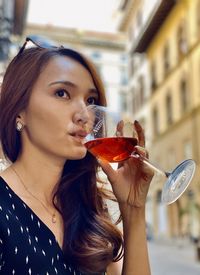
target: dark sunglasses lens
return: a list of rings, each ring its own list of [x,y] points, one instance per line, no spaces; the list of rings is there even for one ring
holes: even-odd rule
[[[59,47],[52,41],[46,38],[41,37],[37,36],[32,36],[34,37],[27,37],[25,42],[19,51],[20,52],[16,55],[18,56],[23,52],[26,47],[28,43],[32,43],[33,45],[31,46],[33,46],[45,49],[54,49]]]
[[[53,48],[58,46],[54,43],[56,42],[51,41],[50,39],[38,36],[30,36],[29,38],[28,36],[26,40],[29,41],[31,41],[34,45],[39,47],[42,48]]]

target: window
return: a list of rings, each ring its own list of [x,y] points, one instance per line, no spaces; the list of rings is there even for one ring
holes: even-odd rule
[[[166,75],[168,73],[170,66],[170,62],[169,49],[169,45],[167,44],[164,48],[163,56],[164,64],[164,74]]]
[[[153,112],[153,130],[154,136],[157,136],[159,133],[159,126],[158,115],[158,111],[157,107],[154,107]]]
[[[145,100],[144,93],[144,77],[142,76],[140,76],[138,81],[139,83],[138,84],[139,86],[138,93],[140,100],[139,99],[140,105],[143,105]]]
[[[187,110],[188,106],[189,102],[188,104],[188,99],[187,84],[185,79],[182,79],[180,83],[180,98],[181,110],[182,114]]]
[[[187,52],[187,48],[188,44],[187,46],[186,30],[186,26],[185,21],[182,21],[178,29],[177,36],[177,40],[178,54],[179,58]]]
[[[156,67],[155,63],[152,63],[151,66],[151,86],[152,94],[156,88],[157,84],[156,83]]]
[[[166,111],[167,125],[168,125],[172,124],[173,120],[173,114],[172,101],[172,97],[169,93],[166,97]]]
[[[128,84],[128,78],[126,69],[123,67],[120,69],[120,81],[121,85],[125,85]]]
[[[134,60],[132,56],[129,60],[129,77],[132,77],[134,73]]]
[[[120,55],[120,60],[125,63],[127,63],[127,55],[123,54]]]

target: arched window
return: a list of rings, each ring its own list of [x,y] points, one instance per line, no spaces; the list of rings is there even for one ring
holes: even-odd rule
[[[169,44],[166,44],[164,48],[163,56],[164,64],[163,63],[164,67],[164,74],[166,75],[168,73],[170,66],[170,57]]]
[[[157,136],[159,133],[159,124],[158,115],[158,111],[157,107],[154,107],[152,116],[153,122],[153,130],[154,136]]]
[[[172,124],[173,120],[173,113],[172,102],[172,98],[171,94],[167,94],[166,99],[166,113],[167,125],[168,125]]]
[[[151,65],[151,87],[152,93],[153,93],[157,86],[156,77],[156,65],[154,61]]]
[[[128,77],[126,68],[123,66],[121,66],[120,71],[120,84],[123,85],[127,85],[128,83]]]
[[[180,83],[180,99],[181,111],[183,115],[184,113],[188,108],[189,102],[188,103],[189,98],[188,97],[188,89],[187,85],[188,87],[186,80],[184,79],[182,79]]]
[[[140,100],[139,99],[140,103],[140,105],[141,107],[144,103],[145,100],[144,89],[145,91],[144,86],[144,77],[142,76],[140,76],[138,80],[138,85],[139,83],[138,88],[138,92]]]
[[[135,58],[131,57],[130,62],[130,75],[128,76],[132,77],[134,75],[135,69],[135,64],[134,59]]]
[[[186,54],[186,53],[188,49],[187,41],[186,30],[186,23],[184,19],[180,24],[178,28],[177,35],[177,42],[178,54],[179,58],[185,54]]]

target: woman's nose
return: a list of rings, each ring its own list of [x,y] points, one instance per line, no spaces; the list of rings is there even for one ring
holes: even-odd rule
[[[89,120],[89,114],[87,108],[87,106],[85,106],[81,108],[75,112],[74,117],[74,121],[76,124],[85,125]]]

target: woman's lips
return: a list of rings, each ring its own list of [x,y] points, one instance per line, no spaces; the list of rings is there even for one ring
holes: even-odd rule
[[[79,142],[82,142],[83,144],[83,140],[84,142],[86,135],[87,137],[87,132],[86,132],[82,130],[77,130],[79,131],[76,131],[70,134],[73,138],[74,139]]]
[[[76,136],[84,138],[86,137],[88,133],[86,131],[82,130],[77,130],[79,131],[75,131],[71,133],[72,136]]]

